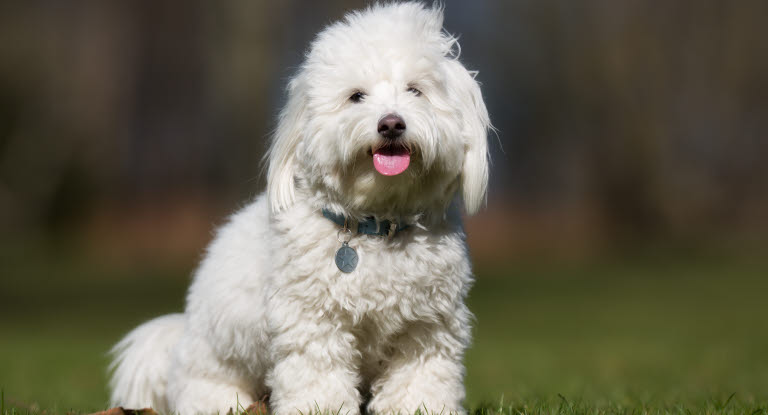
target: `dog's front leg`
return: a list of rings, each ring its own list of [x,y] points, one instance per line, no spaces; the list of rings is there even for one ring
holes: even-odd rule
[[[468,327],[457,332],[442,325],[419,325],[412,328],[393,345],[395,352],[380,375],[371,386],[372,398],[368,405],[368,411],[375,414],[413,414],[417,409],[426,415],[437,414],[465,414],[462,404],[465,394],[463,382],[464,370],[462,359],[463,353],[469,342]]]
[[[323,413],[358,414],[361,397],[357,387],[360,381],[358,371],[360,355],[356,348],[354,336],[344,329],[342,325],[318,310],[312,310],[302,315],[272,317],[273,337],[271,350],[274,366],[267,377],[267,384],[271,390],[270,403],[273,412],[278,415]]]

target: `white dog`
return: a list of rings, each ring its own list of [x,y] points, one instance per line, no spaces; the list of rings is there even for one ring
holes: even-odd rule
[[[288,96],[269,152],[268,191],[232,217],[218,232],[194,278],[184,313],[160,317],[135,329],[115,347],[112,404],[130,407],[150,406],[184,415],[225,413],[239,403],[246,406],[268,393],[271,410],[279,415],[323,411],[359,414],[363,402],[370,413],[412,413],[416,410],[464,414],[463,355],[470,342],[472,316],[463,302],[473,278],[455,195],[461,195],[466,213],[474,213],[484,202],[488,176],[487,135],[489,119],[475,76],[459,63],[457,40],[442,30],[442,10],[413,3],[374,5],[322,30],[313,42],[303,65],[288,86]]]

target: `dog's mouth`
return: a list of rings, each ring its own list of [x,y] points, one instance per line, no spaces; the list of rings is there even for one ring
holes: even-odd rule
[[[400,143],[390,143],[375,147],[370,150],[373,160],[374,168],[381,174],[385,176],[394,176],[402,173],[409,167],[411,158],[411,150],[407,145]]]

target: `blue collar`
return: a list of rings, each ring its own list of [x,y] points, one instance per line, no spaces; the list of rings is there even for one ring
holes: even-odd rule
[[[380,236],[385,236],[390,238],[394,236],[399,232],[411,227],[408,225],[399,224],[386,220],[378,221],[374,218],[370,217],[364,220],[359,222],[352,220],[347,221],[344,215],[334,213],[324,208],[322,210],[323,216],[342,227],[347,226],[353,233]],[[357,229],[355,231],[355,225]]]

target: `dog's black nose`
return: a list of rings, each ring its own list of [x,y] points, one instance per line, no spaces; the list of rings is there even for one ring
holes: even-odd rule
[[[378,132],[383,136],[388,139],[393,139],[397,138],[403,134],[406,128],[405,122],[400,116],[393,114],[387,114],[379,121],[378,126]]]

